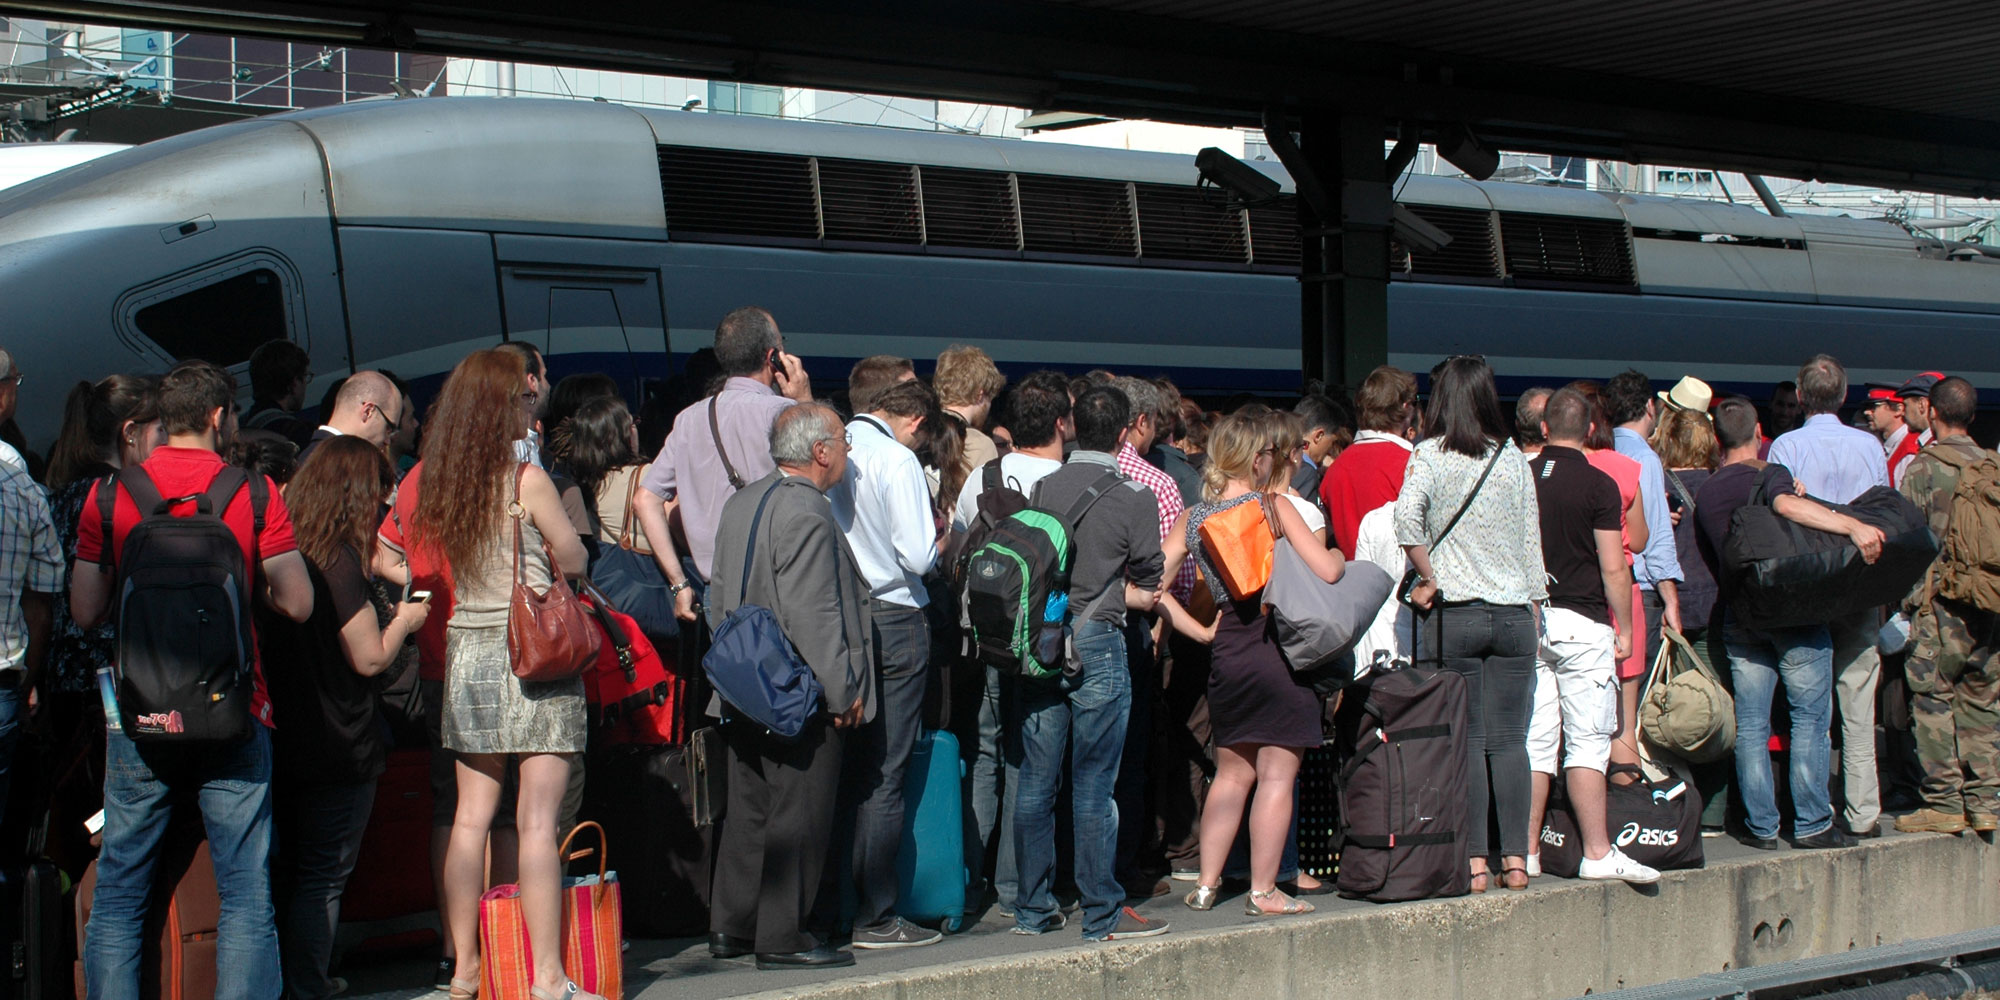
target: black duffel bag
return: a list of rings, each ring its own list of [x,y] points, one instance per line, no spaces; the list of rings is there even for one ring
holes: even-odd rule
[[[1341,896],[1387,902],[1462,895],[1469,890],[1467,811],[1467,691],[1463,676],[1453,672],[1414,666],[1369,675],[1347,690],[1336,728],[1345,763],[1336,776],[1342,844],[1336,883]]]
[[[1888,487],[1873,487],[1849,504],[1823,504],[1830,509],[1882,530],[1885,538],[1880,557],[1870,565],[1846,536],[1806,527],[1783,517],[1773,508],[1769,487],[1773,474],[1770,466],[1760,475],[1749,502],[1732,514],[1729,536],[1721,552],[1726,592],[1733,594],[1731,607],[1742,624],[1756,629],[1823,624],[1849,613],[1900,603],[1938,555],[1938,542],[1920,508]]]
[[[1675,771],[1659,782],[1649,779],[1639,765],[1610,764],[1606,775],[1631,774],[1638,779],[1626,785],[1608,782],[1606,792],[1607,833],[1612,844],[1635,861],[1662,871],[1699,868],[1705,865],[1699,826],[1704,800],[1686,774]],[[1571,805],[1560,791],[1563,782],[1557,781],[1539,834],[1542,871],[1566,878],[1577,878],[1584,855],[1584,846]]]

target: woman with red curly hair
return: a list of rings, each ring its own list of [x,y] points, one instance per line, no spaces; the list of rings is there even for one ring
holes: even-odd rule
[[[472,1000],[481,981],[477,907],[484,885],[487,840],[509,761],[518,762],[518,880],[530,947],[536,955],[561,955],[557,817],[575,759],[585,748],[586,711],[581,678],[543,684],[515,678],[505,629],[515,576],[515,526],[524,536],[519,556],[527,584],[539,592],[549,587],[554,572],[581,575],[587,557],[549,476],[535,465],[516,462],[513,443],[527,434],[536,403],[522,354],[489,349],[470,355],[454,369],[427,417],[409,543],[444,562],[455,585],[445,644],[446,678],[441,727],[443,747],[455,752],[458,800],[443,871],[445,922],[454,940],[453,1000]],[[538,963],[532,991],[537,1000],[590,999],[566,978],[560,960]],[[554,553],[554,567],[544,553],[544,539]]]

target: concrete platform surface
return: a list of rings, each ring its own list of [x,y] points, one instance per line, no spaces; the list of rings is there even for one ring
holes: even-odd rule
[[[1167,935],[1128,942],[1084,945],[1075,929],[1031,938],[1009,933],[1012,921],[993,912],[934,947],[859,953],[857,966],[836,973],[759,972],[749,959],[721,961],[708,957],[703,940],[634,940],[627,955],[626,996],[638,1000],[699,1000],[745,996],[828,998],[832,1000],[1141,1000],[1241,996],[1272,1000],[1339,995],[1395,1000],[1569,997],[2000,924],[2000,851],[1974,834],[1897,836],[1893,832],[1854,848],[1827,852],[1758,852],[1725,838],[1706,838],[1707,869],[1669,873],[1654,887],[1538,878],[1527,891],[1385,905],[1314,896],[1318,913],[1290,918],[1248,918],[1239,895],[1204,913],[1189,911],[1176,893],[1140,905],[1140,912],[1173,925]],[[420,957],[385,962],[357,959],[344,973],[362,1000],[413,1000],[442,996],[427,988],[431,964]]]

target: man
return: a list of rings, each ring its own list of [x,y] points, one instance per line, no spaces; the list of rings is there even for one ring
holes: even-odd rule
[[[313,377],[310,359],[304,350],[290,340],[272,340],[260,345],[247,359],[253,399],[252,408],[242,418],[241,424],[244,429],[268,432],[284,438],[303,448],[309,443],[313,425],[297,413],[304,405],[307,389]]]
[[[1723,633],[1734,683],[1737,729],[1736,768],[1750,846],[1775,851],[1779,822],[1768,744],[1772,698],[1779,683],[1784,685],[1792,723],[1790,761],[1796,847],[1811,849],[1852,846],[1850,838],[1833,822],[1825,766],[1830,754],[1831,691],[1834,679],[1832,638],[1824,625],[1758,630],[1738,622],[1728,604],[1733,595],[1720,558],[1728,537],[1732,515],[1749,500],[1768,467],[1771,477],[1766,489],[1776,513],[1801,525],[1847,536],[1870,563],[1880,556],[1882,532],[1796,494],[1792,474],[1782,466],[1755,458],[1763,436],[1752,403],[1733,396],[1716,405],[1713,420],[1724,464],[1696,493],[1697,536],[1702,556],[1722,586]],[[1801,379],[1802,396],[1824,400],[1823,374]]]
[[[1909,654],[1905,664],[1917,750],[1924,771],[1921,789],[1925,807],[1895,820],[1897,831],[1956,833],[1968,827],[1985,834],[2000,829],[2000,618],[1977,607],[1940,597],[1935,589],[1942,564],[1917,585],[1903,604],[1911,619]],[[1951,376],[1927,388],[1926,425],[1937,437],[1912,460],[1898,490],[1926,512],[1931,529],[1942,540],[1950,529],[1953,498],[1965,467],[1992,456],[1971,439],[1968,428],[1976,412],[1977,392],[1966,380]]]
[[[1155,416],[1155,437],[1152,449],[1145,453],[1146,460],[1168,474],[1179,491],[1184,508],[1201,501],[1203,487],[1201,474],[1193,467],[1185,450],[1175,444],[1186,432],[1181,424],[1182,397],[1176,385],[1165,377],[1157,377],[1151,380],[1159,395],[1160,407]]]
[[[1292,490],[1324,508],[1319,489],[1328,463],[1353,441],[1353,417],[1344,404],[1325,394],[1316,393],[1303,396],[1294,408],[1294,413],[1303,419],[1305,428],[1301,451],[1301,460],[1291,482]]]
[[[48,653],[52,624],[52,595],[60,594],[65,579],[62,555],[45,494],[24,469],[0,462],[0,824],[5,824],[7,797],[16,745]]]
[[[994,400],[1006,384],[1006,379],[986,352],[976,347],[954,344],[939,355],[932,380],[932,386],[944,410],[958,419],[965,428],[964,467],[968,473],[997,458],[999,450],[984,430]]]
[[[388,453],[392,440],[401,432],[408,415],[407,400],[387,376],[377,371],[363,371],[345,379],[336,395],[331,419],[316,430],[307,446],[298,454],[301,466],[319,443],[337,436],[358,436]]]
[[[1015,820],[1019,883],[1014,932],[1031,935],[1058,930],[1066,923],[1052,895],[1056,798],[1066,751],[1070,770],[1075,879],[1082,900],[1083,938],[1092,941],[1158,935],[1168,926],[1142,917],[1121,904],[1126,896],[1114,872],[1120,817],[1113,797],[1132,699],[1124,636],[1127,609],[1149,611],[1160,584],[1164,561],[1155,524],[1157,502],[1144,487],[1116,475],[1118,451],[1125,445],[1131,427],[1130,406],[1121,392],[1108,386],[1092,386],[1076,399],[1073,410],[1077,447],[1065,466],[1041,481],[1035,502],[1045,510],[1070,511],[1085,493],[1111,478],[1110,486],[1075,524],[1068,596],[1075,661],[1059,680],[1023,682],[1023,759]]]
[[[1905,406],[1898,394],[1898,384],[1870,382],[1866,384],[1867,394],[1863,418],[1867,429],[1880,439],[1893,486],[1895,468],[1906,455],[1913,455],[1917,448],[1916,437],[1905,420]]]
[[[641,484],[653,501],[634,505],[643,533],[674,593],[677,618],[695,622],[696,581],[706,582],[712,565],[715,533],[723,503],[743,485],[763,477],[774,468],[768,456],[768,435],[777,414],[797,402],[812,401],[811,388],[800,359],[786,352],[777,322],[767,310],[752,306],[733,310],[719,322],[714,336],[716,362],[726,379],[719,393],[683,409]],[[686,564],[669,525],[677,512],[688,551]]]
[[[278,995],[281,986],[268,867],[271,844],[270,745],[271,706],[253,644],[252,735],[238,744],[140,746],[118,728],[108,729],[103,845],[83,961],[92,999],[137,997],[156,857],[176,800],[193,797],[205,820],[221,903],[216,948],[218,1000],[265,1000]],[[226,467],[218,452],[236,433],[235,382],[224,370],[204,361],[177,364],[162,378],[160,410],[168,440],[140,465],[164,498],[187,498],[203,492]],[[255,593],[275,611],[300,623],[309,618],[315,598],[305,562],[296,550],[291,520],[277,489],[269,485],[262,533],[256,531],[249,489],[240,489],[221,513],[245,556],[246,580],[262,580]],[[111,538],[104,537],[95,489],[85,503],[71,577],[71,614],[79,626],[88,629],[107,619],[114,610],[115,569],[127,536],[143,515],[119,486]],[[174,507],[175,517],[193,511],[190,500]]]
[[[526,435],[514,443],[517,461],[539,466],[543,466],[542,453],[543,436],[541,422],[548,412],[552,394],[545,359],[540,349],[530,342],[510,340],[497,345],[497,349],[516,352],[523,357],[527,371],[527,385],[524,402],[529,410],[529,425]]]
[[[1902,445],[1888,456],[1891,486],[1899,486],[1909,465],[1919,450],[1936,439],[1931,427],[1929,395],[1931,391],[1945,376],[1938,372],[1925,372],[1906,380],[1897,390],[1897,395],[1903,406],[1903,419],[1908,431]]]
[[[1771,423],[1766,433],[1780,435],[1796,429],[1802,424],[1804,415],[1800,405],[1797,382],[1789,380],[1778,382],[1774,387],[1768,405]]]
[[[1581,879],[1616,879],[1638,884],[1657,882],[1660,872],[1631,859],[1610,842],[1606,824],[1606,770],[1612,737],[1618,732],[1617,663],[1629,655],[1635,639],[1632,616],[1632,577],[1622,544],[1620,496],[1613,479],[1591,466],[1583,450],[1593,428],[1590,400],[1573,388],[1548,396],[1540,428],[1546,444],[1531,464],[1537,493],[1549,599],[1543,611],[1535,702],[1558,703],[1566,787],[1584,847]],[[1529,744],[1534,783],[1531,845],[1539,848],[1539,823],[1555,763],[1555,734],[1530,730]],[[1537,873],[1538,851],[1531,853],[1530,875]]]
[[[1527,390],[1518,398],[1515,421],[1515,440],[1523,455],[1531,462],[1540,453],[1546,442],[1542,428],[1546,404],[1554,393],[1554,389],[1537,386]]]
[[[1680,565],[1667,496],[1664,466],[1648,441],[1658,421],[1661,404],[1646,376],[1632,369],[1610,379],[1604,390],[1604,400],[1614,425],[1615,450],[1641,464],[1639,492],[1644,508],[1648,540],[1633,562],[1634,575],[1640,590],[1644,625],[1643,646],[1647,665],[1658,655],[1663,625],[1679,632],[1684,630],[1680,615],[1678,588],[1684,574]]]
[[[872,950],[927,945],[942,939],[938,932],[916,926],[897,916],[897,855],[903,834],[903,780],[920,726],[929,677],[930,629],[924,612],[930,600],[923,579],[935,563],[939,549],[927,478],[912,448],[925,421],[936,418],[936,400],[928,386],[910,379],[868,394],[872,407],[849,422],[845,431],[850,450],[844,477],[828,491],[832,512],[866,583],[880,711],[874,721],[856,730],[849,740],[840,817],[852,817],[855,893],[853,947]]]
[[[1769,449],[1769,461],[1786,467],[1809,496],[1826,503],[1847,504],[1874,486],[1889,486],[1887,465],[1879,442],[1868,432],[1844,425],[1837,415],[1847,396],[1848,380],[1838,359],[1822,354],[1806,362],[1797,379],[1800,404],[1809,415],[1799,429],[1778,436]],[[1879,836],[1880,796],[1875,757],[1876,690],[1880,671],[1879,639],[1880,609],[1867,609],[1830,622],[1837,700],[1841,723],[1841,769],[1845,804],[1842,817],[1850,833],[1863,837]]]
[[[30,456],[24,455],[25,439],[14,420],[18,408],[19,388],[25,378],[8,351],[0,350],[0,463],[37,476],[41,470],[37,467],[31,467]]]
[[[824,689],[824,706],[794,742],[776,739],[745,720],[725,723],[723,731],[728,747],[727,832],[716,845],[710,948],[720,958],[754,953],[758,969],[851,966],[853,953],[835,948],[803,929],[820,891],[834,830],[835,803],[846,735],[874,716],[877,705],[865,585],[823,493],[843,479],[849,462],[845,433],[833,408],[809,401],[780,412],[773,421],[767,453],[775,470],[725,501],[718,523],[713,597],[706,606],[711,628],[744,603],[770,608],[786,637]],[[747,552],[754,541],[747,579],[742,575]],[[763,519],[752,523],[761,503]]]
[[[866,413],[873,409],[877,395],[897,383],[916,379],[913,364],[909,359],[888,355],[877,355],[861,359],[851,368],[848,386],[848,396],[850,411],[855,414]]]
[[[1360,430],[1353,443],[1338,455],[1322,480],[1319,495],[1328,515],[1330,541],[1352,560],[1361,519],[1371,511],[1398,498],[1413,446],[1405,435],[1415,412],[1416,386],[1414,375],[1391,366],[1380,366],[1367,376],[1356,395]]]
[[[978,714],[977,752],[972,764],[971,805],[983,859],[990,852],[995,858],[991,885],[999,906],[1010,915],[1019,888],[1014,847],[1014,820],[1020,760],[1019,721],[1016,708],[1017,686],[1015,675],[983,664],[983,694]],[[1063,466],[1063,443],[1073,435],[1067,377],[1058,372],[1044,370],[1033,373],[1015,387],[1010,397],[1006,423],[1013,436],[1012,449],[998,460],[1002,485],[1028,498],[1042,479]],[[984,490],[983,473],[976,469],[960,492],[953,514],[952,528],[955,535],[968,531],[979,516],[979,497]]]

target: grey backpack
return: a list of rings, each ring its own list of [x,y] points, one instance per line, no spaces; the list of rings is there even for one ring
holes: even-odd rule
[[[1315,574],[1291,544],[1282,540],[1275,547],[1271,578],[1263,594],[1273,635],[1297,679],[1326,695],[1353,681],[1356,672],[1351,651],[1390,597],[1395,582],[1384,568],[1367,561],[1349,561],[1339,582],[1328,584]]]

